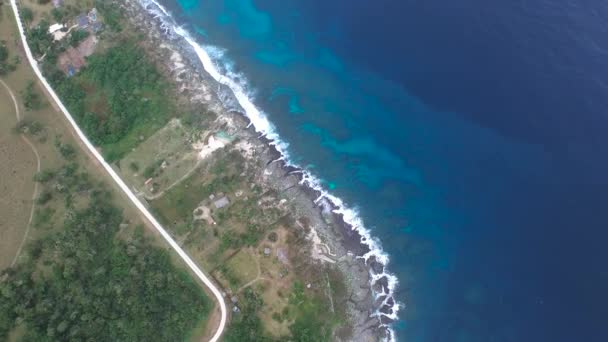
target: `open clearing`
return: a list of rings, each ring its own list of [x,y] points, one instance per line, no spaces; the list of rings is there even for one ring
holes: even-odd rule
[[[10,266],[13,261],[25,234],[33,204],[32,197],[35,187],[33,176],[37,168],[36,158],[30,147],[19,135],[13,132],[17,120],[13,102],[4,86],[0,83],[0,119],[3,124],[0,127],[0,176],[0,270]],[[0,22],[0,32],[5,32],[1,26],[5,24]]]

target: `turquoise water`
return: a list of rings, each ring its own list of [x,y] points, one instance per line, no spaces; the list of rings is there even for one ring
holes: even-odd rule
[[[305,167],[322,180],[324,186],[356,209],[366,225],[391,258],[389,269],[400,278],[396,296],[403,306],[394,327],[400,339],[414,341],[500,341],[579,340],[600,341],[608,334],[601,318],[606,317],[608,278],[601,261],[607,256],[602,246],[608,221],[605,206],[608,184],[600,146],[608,142],[600,127],[604,127],[607,93],[598,79],[608,69],[595,61],[604,44],[600,39],[603,23],[592,20],[608,10],[600,5],[592,15],[583,7],[538,1],[493,3],[467,0],[457,6],[436,1],[367,1],[232,0],[166,0],[162,2],[207,51],[221,71],[245,89],[257,107],[263,110],[288,148],[289,159]],[[585,41],[572,41],[578,34],[584,32]]]

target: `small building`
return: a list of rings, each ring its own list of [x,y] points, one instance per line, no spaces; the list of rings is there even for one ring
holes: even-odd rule
[[[64,1],[62,0],[52,0],[52,3],[55,8],[58,8],[62,6]]]
[[[83,13],[76,17],[76,23],[80,28],[84,29],[88,27],[89,25],[89,17]]]
[[[56,23],[49,26],[49,33],[53,34],[55,32],[64,28],[64,25],[59,23]]]
[[[230,203],[227,197],[226,198],[225,196],[220,198],[214,202],[214,206],[218,209],[225,207]]]
[[[271,249],[267,247],[265,248],[264,249],[264,255],[266,256],[270,256],[271,252]]]
[[[66,70],[68,78],[69,77],[71,77],[75,75],[76,73],[76,71],[72,64],[68,65]]]
[[[57,23],[52,25],[49,28],[49,34],[53,35],[53,40],[58,41],[64,38],[67,34],[65,28],[66,27],[62,24]]]
[[[277,257],[280,262],[284,264],[288,264],[289,263],[288,260],[287,252],[286,250],[282,248],[278,248],[277,251]]]

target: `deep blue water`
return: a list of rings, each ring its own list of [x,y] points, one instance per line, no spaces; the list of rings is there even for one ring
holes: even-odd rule
[[[600,1],[494,0],[463,0],[455,2],[432,0],[223,0],[164,0],[179,21],[195,34],[201,43],[225,49],[221,59],[233,73],[245,76],[258,106],[265,111],[289,147],[291,158],[313,170],[335,194],[357,207],[368,228],[378,237],[391,259],[390,269],[401,279],[397,298],[405,305],[395,326],[400,341],[608,341],[608,163],[606,156],[608,116],[608,3]]]

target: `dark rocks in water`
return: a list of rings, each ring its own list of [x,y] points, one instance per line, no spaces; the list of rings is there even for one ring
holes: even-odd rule
[[[383,276],[374,283],[373,286],[374,291],[378,293],[389,293],[388,282],[388,278],[385,276]]]
[[[386,295],[380,295],[375,301],[374,306],[376,307],[380,307],[383,303],[387,297]]]
[[[391,297],[387,300],[387,304],[391,306],[394,306],[395,302],[394,303],[394,299],[395,298]]]
[[[369,246],[361,242],[361,236],[358,231],[353,229],[351,225],[345,222],[342,214],[333,213],[334,222],[339,228],[341,234],[343,238],[343,244],[346,249],[350,251],[357,256],[362,256],[370,251]]]
[[[299,184],[303,179],[303,170],[300,168],[291,165],[287,165],[285,164],[283,168],[286,173],[285,174],[286,178],[288,176],[293,176],[297,178]]]
[[[380,320],[382,324],[390,324],[394,322],[394,320],[384,315],[381,315]]]
[[[279,160],[282,156],[280,152],[278,151],[274,145],[269,145],[269,151],[268,153],[270,157],[270,161],[265,165],[268,165],[275,161]],[[262,136],[263,139],[268,140],[267,138],[263,137]]]
[[[390,341],[392,340],[391,336],[392,338],[391,332],[385,327],[380,327],[378,330],[377,335],[380,341]]]
[[[368,260],[367,263],[368,265],[372,270],[375,274],[382,274],[384,270],[384,265],[381,263],[377,261],[375,256],[371,256]]]
[[[391,305],[386,304],[382,306],[379,311],[384,314],[393,314],[392,305]]]

